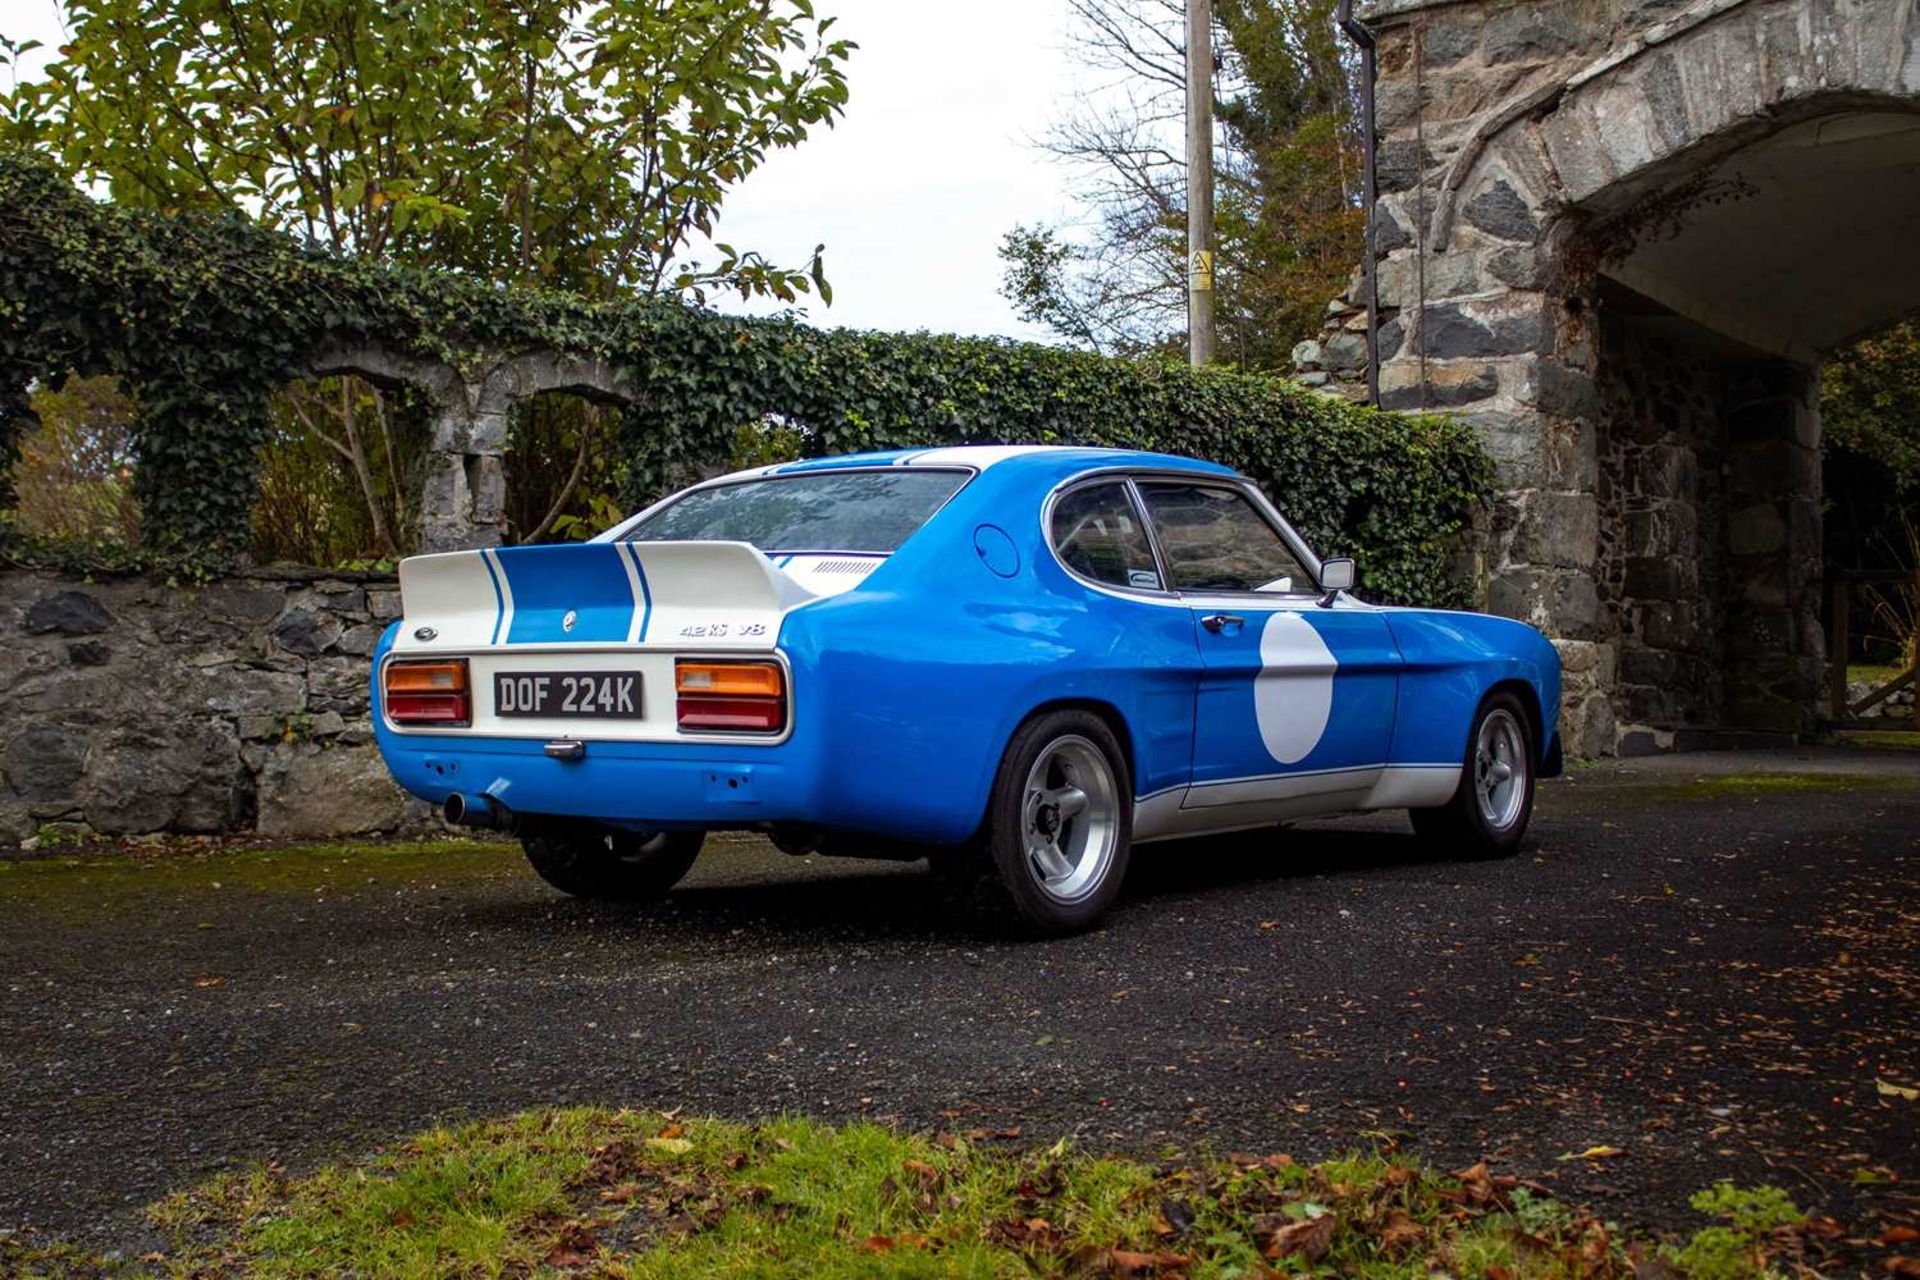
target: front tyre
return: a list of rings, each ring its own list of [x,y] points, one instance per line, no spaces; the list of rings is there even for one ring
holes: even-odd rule
[[[1111,907],[1121,889],[1130,855],[1132,808],[1131,782],[1121,746],[1106,721],[1088,711],[1062,710],[1038,715],[1021,726],[1005,751],[992,790],[983,837],[974,847],[956,856],[954,867],[993,914],[1034,934],[1063,935],[1089,927]]]
[[[1416,833],[1471,857],[1498,857],[1514,852],[1522,843],[1532,812],[1538,755],[1526,712],[1514,694],[1496,693],[1486,698],[1478,709],[1470,731],[1459,787],[1446,805],[1409,811]]]
[[[587,824],[556,824],[540,826],[521,835],[521,844],[532,867],[548,884],[570,895],[591,900],[632,902],[654,899],[664,895],[690,869],[704,842],[703,831],[633,832]]]

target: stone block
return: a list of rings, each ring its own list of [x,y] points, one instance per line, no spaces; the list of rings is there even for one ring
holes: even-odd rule
[[[313,661],[309,666],[307,684],[310,696],[309,705],[313,711],[336,710],[347,716],[364,714],[370,702],[371,665],[364,659],[345,656],[330,655]]]
[[[1694,603],[1662,600],[1642,602],[1636,610],[1640,638],[1647,646],[1657,649],[1686,652],[1700,648],[1704,638],[1698,608]]]
[[[1595,418],[1601,407],[1599,392],[1593,376],[1552,359],[1542,359],[1526,363],[1518,398],[1546,413],[1575,418]]]
[[[1618,714],[1629,722],[1669,727],[1675,722],[1677,713],[1672,696],[1666,689],[1656,686],[1623,683],[1615,690],[1614,701]]]
[[[1422,172],[1433,167],[1433,156],[1421,148],[1415,139],[1401,138],[1382,141],[1376,156],[1376,182],[1381,193],[1396,193],[1410,190],[1416,186]]]
[[[1592,568],[1597,558],[1599,527],[1598,503],[1592,494],[1537,491],[1526,497],[1512,546],[1512,558],[1526,564],[1564,568]]]
[[[1514,245],[1503,248],[1489,257],[1485,265],[1486,273],[1499,283],[1521,290],[1537,290],[1546,286],[1548,274],[1540,253],[1534,247]]]
[[[63,590],[40,596],[25,610],[22,627],[30,634],[56,633],[68,636],[85,636],[105,632],[113,625],[113,619],[102,604],[92,595],[78,590]]]
[[[1336,372],[1361,370],[1367,366],[1367,347],[1364,334],[1356,334],[1343,331],[1329,338],[1323,345],[1325,367]]]
[[[1606,614],[1590,574],[1580,571],[1536,567],[1508,568],[1495,572],[1488,586],[1489,612],[1531,623],[1552,639],[1604,639]]]
[[[1392,206],[1385,201],[1378,201],[1376,205],[1374,229],[1376,255],[1384,256],[1413,244],[1414,238],[1409,229],[1394,212]]]
[[[1593,115],[1576,101],[1551,113],[1541,122],[1540,133],[1553,166],[1560,176],[1566,200],[1578,202],[1589,198],[1614,181],[1616,172]]]
[[[1423,296],[1430,302],[1479,292],[1482,285],[1478,262],[1473,252],[1461,251],[1428,255],[1423,265],[1416,250],[1397,254],[1380,263],[1378,281],[1382,300],[1391,305],[1413,305]]]
[[[78,640],[67,646],[68,660],[76,666],[103,666],[110,662],[112,657],[112,650],[105,642],[97,640]]]
[[[1378,359],[1382,364],[1393,359],[1399,353],[1404,341],[1404,327],[1398,316],[1381,321],[1376,336],[1376,348]]]
[[[277,748],[260,772],[258,795],[258,830],[262,836],[281,839],[335,838],[425,828],[430,824],[426,805],[413,800],[395,784],[375,749],[369,746],[290,744]]]
[[[1470,18],[1450,21],[1443,18],[1426,25],[1420,30],[1420,50],[1422,66],[1429,68],[1446,67],[1458,62],[1474,51],[1479,41],[1478,23]]]
[[[13,738],[0,758],[9,790],[24,801],[38,803],[71,799],[86,770],[90,742],[84,732],[63,725],[43,724],[30,727]]]
[[[375,589],[368,592],[367,606],[369,614],[377,621],[387,622],[402,616],[402,604],[401,593],[396,589]]]
[[[1484,59],[1490,64],[1524,61],[1541,61],[1557,58],[1576,50],[1589,37],[1586,28],[1578,19],[1579,8],[1562,0],[1558,3],[1525,3],[1495,13],[1487,21],[1482,38]]]
[[[210,832],[234,830],[252,806],[252,780],[241,758],[237,737],[218,724],[199,724],[162,732],[125,730],[96,745],[81,792],[82,811],[89,826],[104,835],[141,835],[167,831]]]
[[[1761,503],[1730,513],[1727,522],[1728,548],[1735,555],[1768,555],[1784,550],[1787,545],[1787,524],[1777,503]]]
[[[259,715],[284,717],[302,711],[306,705],[306,681],[300,673],[269,670],[247,665],[233,665],[203,669],[181,683],[178,701],[170,697],[164,699],[174,705],[195,707],[229,716]]]
[[[1614,711],[1608,694],[1594,693],[1570,698],[1563,697],[1560,725],[1563,753],[1569,758],[1590,759],[1613,754],[1617,732]]]
[[[1424,408],[1450,408],[1474,403],[1492,397],[1498,391],[1498,380],[1493,367],[1480,363],[1428,364],[1425,389],[1420,384],[1420,370],[1416,363],[1402,361],[1384,369],[1381,376],[1381,403],[1384,408],[1396,410],[1414,410]]]
[[[336,643],[336,647],[340,653],[360,657],[370,656],[374,651],[385,628],[385,623],[369,623],[352,626],[343,631]]]
[[[1638,599],[1689,600],[1698,597],[1698,560],[1675,556],[1627,556],[1624,561],[1623,587],[1628,596]]]
[[[1685,91],[1677,61],[1670,52],[1657,51],[1644,60],[1638,76],[1639,87],[1665,151],[1671,152],[1689,144],[1694,138]]]
[[[317,656],[333,646],[342,633],[342,623],[332,613],[295,606],[287,610],[273,625],[272,636],[275,644],[287,652],[305,657]]]
[[[1538,299],[1513,309],[1500,311],[1468,307],[1457,302],[1425,307],[1421,320],[1424,349],[1430,359],[1481,358],[1535,353],[1544,350],[1552,335]]]
[[[1490,235],[1506,240],[1532,243],[1539,235],[1539,225],[1526,199],[1504,179],[1498,179],[1466,201],[1461,212],[1465,221]]]
[[[1292,349],[1290,355],[1292,365],[1297,369],[1317,369],[1324,363],[1324,352],[1321,344],[1317,341],[1309,339],[1296,344]]]

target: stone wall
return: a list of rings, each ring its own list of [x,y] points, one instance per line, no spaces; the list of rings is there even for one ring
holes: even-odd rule
[[[1796,734],[1811,727],[1821,685],[1818,421],[1812,398],[1822,350],[1910,309],[1905,225],[1920,226],[1904,175],[1915,174],[1912,114],[1920,102],[1920,7],[1911,0],[1372,0],[1360,8],[1378,43],[1375,269],[1379,307],[1378,382],[1383,407],[1457,414],[1476,427],[1497,462],[1499,494],[1476,552],[1488,609],[1537,624],[1559,647],[1568,677],[1561,724],[1571,754],[1668,747],[1705,728]],[[1331,394],[1365,394],[1364,293],[1357,277],[1316,338],[1293,351],[1303,380]],[[1661,350],[1642,317],[1693,324],[1714,341]]]
[[[45,572],[0,571],[0,841],[19,842],[43,835],[123,837],[160,833],[256,833],[277,838],[317,838],[426,829],[439,821],[393,785],[374,749],[369,718],[369,659],[384,625],[399,614],[399,592],[391,576],[260,572],[190,588],[135,578],[88,582]]]
[[[1614,312],[1604,315],[1597,327],[1605,376],[1600,383],[1598,500],[1600,525],[1612,534],[1601,542],[1597,573],[1601,602],[1619,628],[1615,703],[1622,735],[1646,735],[1658,746],[1661,732],[1718,725],[1724,713],[1723,602],[1725,591],[1724,381],[1721,358],[1686,330]]]

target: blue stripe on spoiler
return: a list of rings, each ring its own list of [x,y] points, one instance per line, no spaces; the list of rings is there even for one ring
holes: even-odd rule
[[[638,631],[634,638],[637,643],[645,641],[651,614],[651,601],[650,590],[643,562],[635,545],[629,542],[615,544],[622,548],[634,567],[641,594],[640,606],[642,610]]]
[[[494,592],[496,603],[496,616],[489,644],[496,645],[500,642],[500,632],[505,616],[505,602],[498,572],[494,564],[491,552],[482,549],[480,556],[487,573]]]
[[[631,632],[636,604],[619,544],[580,543],[524,546],[504,549],[493,553],[513,598],[513,614],[506,643],[624,643]],[[576,623],[570,631],[562,623],[570,612]]]

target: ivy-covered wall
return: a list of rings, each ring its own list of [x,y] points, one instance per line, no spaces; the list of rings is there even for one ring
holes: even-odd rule
[[[1073,442],[1151,448],[1215,458],[1256,477],[1324,554],[1355,554],[1374,599],[1456,604],[1469,590],[1451,574],[1449,550],[1491,477],[1489,464],[1471,430],[1443,419],[1385,414],[1318,395],[1289,382],[1229,371],[1125,360],[999,340],[817,329],[787,320],[725,317],[666,299],[600,302],[326,255],[243,221],[131,211],[92,201],[32,154],[0,151],[0,464],[10,460],[28,420],[24,388],[73,373],[118,375],[138,396],[137,480],[149,553],[216,569],[231,562],[246,533],[269,394],[291,379],[348,368],[423,386],[441,407],[434,446],[443,456],[444,502],[481,503],[501,464],[500,397],[575,386],[621,404],[636,503],[687,472],[726,459],[740,425],[774,416],[797,428],[811,453],[962,442]],[[474,542],[491,537],[484,521],[465,527]]]

